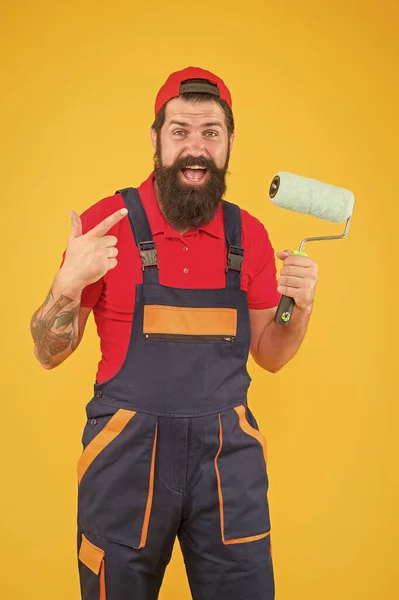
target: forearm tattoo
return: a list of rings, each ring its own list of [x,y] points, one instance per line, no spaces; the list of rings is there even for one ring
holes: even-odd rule
[[[74,302],[72,299],[62,295],[55,301],[51,290],[43,304],[34,315],[31,321],[31,333],[37,348],[38,357],[40,362],[45,365],[51,364],[53,357],[65,351],[70,347],[71,351],[75,350],[78,344],[78,317],[80,304],[75,304],[68,309],[67,306]]]

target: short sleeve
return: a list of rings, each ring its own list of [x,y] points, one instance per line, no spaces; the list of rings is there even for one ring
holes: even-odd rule
[[[277,271],[274,250],[265,227],[258,220],[253,219],[251,235],[249,240],[251,252],[255,254],[255,258],[251,270],[247,293],[248,302],[249,308],[257,310],[264,309],[273,308],[277,306],[281,297],[277,290],[278,285],[277,280]]]

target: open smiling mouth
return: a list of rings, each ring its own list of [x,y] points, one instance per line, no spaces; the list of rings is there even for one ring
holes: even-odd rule
[[[181,169],[181,173],[184,180],[185,181],[191,184],[199,184],[206,180],[208,171],[209,170],[205,167],[196,166],[192,166]]]

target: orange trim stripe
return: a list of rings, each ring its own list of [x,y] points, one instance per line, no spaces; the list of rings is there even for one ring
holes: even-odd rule
[[[152,455],[150,474],[149,489],[146,507],[143,525],[139,549],[143,548],[146,543],[148,531],[153,499],[154,486],[155,464],[156,451],[158,430],[158,423],[156,426]]]
[[[105,554],[104,550],[98,547],[93,544],[82,534],[82,538],[81,543],[79,554],[79,560],[88,567],[91,571],[97,575],[99,574],[101,567]]]
[[[103,560],[101,565],[100,576],[100,599],[98,600],[106,600],[106,594],[105,573],[105,560]]]
[[[154,305],[145,305],[144,311],[143,334],[202,335],[208,335],[235,336],[237,332],[237,310],[228,308],[199,308],[177,307]]]
[[[259,431],[251,426],[248,422],[246,416],[246,411],[244,406],[239,406],[234,408],[239,417],[239,424],[242,430],[248,435],[256,439],[261,444],[263,451],[265,462],[267,462],[267,447],[266,440],[263,434]]]
[[[246,543],[256,541],[264,538],[270,535],[270,531],[260,534],[253,536],[246,537],[229,540],[225,540],[225,536],[224,511],[224,506],[223,497],[220,474],[217,462],[223,446],[223,433],[220,413],[218,416],[219,420],[219,433],[220,443],[219,448],[214,461],[216,474],[218,491],[220,514],[220,519],[221,533],[222,541],[224,545],[229,545],[241,543]],[[247,427],[250,427],[249,423]]]
[[[229,545],[241,543],[246,543],[256,541],[264,538],[270,535],[270,531],[265,533],[264,533],[254,536],[247,537],[230,540],[223,540],[224,545]]]
[[[223,443],[223,433],[220,414],[218,415],[219,423],[219,435],[220,443],[219,448],[214,461],[217,481],[218,493],[219,500],[220,518],[221,535],[223,543],[225,543],[224,534],[224,507],[221,483],[220,473],[218,467],[217,461],[222,449]]]
[[[105,448],[109,444],[119,435],[127,424],[137,412],[124,409],[119,409],[111,418],[102,430],[93,439],[86,447],[81,456],[78,462],[78,483],[80,484],[82,478],[88,468],[95,459]]]

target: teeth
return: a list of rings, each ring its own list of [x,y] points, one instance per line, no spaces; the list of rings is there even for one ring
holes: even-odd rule
[[[203,170],[207,169],[205,167],[197,166],[191,166],[186,168],[193,169],[199,169]]]

